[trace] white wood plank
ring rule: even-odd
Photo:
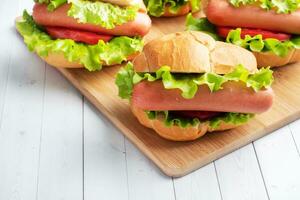
[[[299,200],[300,198],[300,161],[295,144],[293,140],[292,136],[288,127],[285,127],[274,132],[274,133],[259,140],[254,143],[258,158],[265,181],[269,195],[271,200],[280,200],[284,199],[295,200]]]
[[[6,91],[7,91],[7,84],[9,67],[11,63],[11,52],[13,51],[13,47],[11,44],[14,40],[18,39],[16,36],[15,31],[13,27],[13,23],[14,19],[17,14],[18,10],[18,3],[17,1],[13,3],[12,1],[8,0],[3,0],[2,2],[1,0],[0,13],[0,18],[2,19],[0,23],[0,36],[1,34],[0,41],[0,126],[2,120],[4,103]]]
[[[297,147],[297,150],[300,157],[300,120],[298,120],[294,122],[289,125],[294,141]]]
[[[218,176],[221,192],[223,200],[239,200],[243,199],[252,200],[261,200],[268,199],[267,193],[259,167],[253,146],[254,145],[250,144],[216,161],[215,160],[216,169]]]
[[[10,60],[10,69],[8,78],[6,94],[4,100],[5,102],[3,110],[3,115],[0,133],[0,199],[6,200],[33,199],[37,198],[36,197],[38,160],[43,103],[44,77],[45,67],[42,61],[28,52],[22,41],[18,38],[13,28],[13,20],[18,11],[14,1],[9,5],[3,5],[1,0],[1,6],[8,10],[3,12],[9,14],[5,17],[1,15],[1,26],[8,21],[12,24],[5,26],[10,34],[6,39],[6,43],[1,45],[1,49],[5,45],[11,47],[12,52]]]
[[[201,200],[199,199],[208,200],[221,200],[222,198],[220,192],[217,178],[214,164],[212,163],[192,173],[181,178],[174,179],[174,182],[176,197],[177,200]]]
[[[83,104],[82,97],[53,67],[47,65],[46,75],[43,123],[41,141],[40,162],[38,180],[38,199],[45,200],[61,199],[68,200],[79,200],[83,198],[83,147],[82,149],[83,137],[82,129],[83,121],[83,112],[82,108]]]
[[[155,166],[134,146],[126,139],[125,143],[126,147],[126,156],[128,176],[129,198],[131,200],[171,200],[175,199],[174,187],[173,186],[172,178],[167,177],[161,173],[159,169]]]
[[[84,182],[85,186],[84,195],[85,199],[90,200],[100,200],[98,199],[112,200],[127,199],[128,195],[127,180],[125,156],[124,139],[123,135],[118,132],[105,117],[103,117],[97,109],[86,102],[84,105]]]

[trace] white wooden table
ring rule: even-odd
[[[300,199],[300,121],[295,122],[206,166],[191,174],[179,179],[173,179],[165,176],[150,162],[84,98],[54,69],[50,67],[28,51],[13,27],[14,18],[22,13],[23,8],[32,9],[32,0],[1,0],[0,7],[0,200],[97,200],[101,199],[156,200],[242,200],[246,199],[263,200]]]

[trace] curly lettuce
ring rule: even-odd
[[[292,49],[300,49],[300,35],[293,35],[290,40],[283,41],[273,38],[263,39],[261,34],[251,37],[253,36],[246,35],[244,39],[241,36],[241,30],[242,29],[238,28],[230,31],[225,41],[242,47],[255,52],[271,52],[279,56],[283,57],[287,55]],[[217,36],[216,27],[205,18],[201,18],[197,19],[191,15],[187,16],[186,24],[187,30],[201,31],[209,34],[219,41],[221,38]]]
[[[284,57],[285,56],[289,53],[291,49],[299,49],[300,45],[300,36],[294,36],[289,40],[284,41],[280,41],[277,39],[272,38],[264,39],[263,40],[262,35],[257,35],[252,37],[248,35],[245,36],[245,38],[241,38],[241,30],[242,29],[238,28],[230,31],[226,39],[226,42],[231,43],[237,45],[254,52],[272,52],[278,56]]]
[[[230,4],[234,6],[234,7],[238,7],[242,5],[248,5],[259,4],[259,5],[262,9],[269,10],[277,10],[275,11],[279,14],[289,14],[294,12],[300,9],[300,0],[229,0]]]
[[[128,63],[126,66],[119,71],[116,77],[116,83],[119,89],[119,96],[124,99],[130,99],[134,85],[144,80],[151,82],[158,80],[161,80],[163,84],[165,89],[177,89],[181,90],[181,96],[187,99],[192,99],[196,94],[200,85],[207,85],[212,93],[222,89],[222,85],[227,82],[231,81],[242,82],[248,87],[253,89],[254,91],[258,91],[265,88],[269,88],[274,80],[273,75],[273,71],[268,68],[262,68],[254,74],[250,74],[250,73],[246,68],[241,65],[236,66],[236,68],[230,73],[224,75],[220,75],[213,73],[209,72],[201,74],[175,74],[170,72],[170,67],[166,66],[161,67],[156,73],[138,73],[134,72],[132,63]]]
[[[149,119],[153,120],[157,118],[158,116],[162,116],[163,117],[165,126],[169,127],[174,126],[178,126],[182,128],[190,127],[190,126],[194,127],[199,125],[199,124],[208,122],[211,129],[214,130],[218,129],[222,122],[224,122],[228,124],[239,125],[243,124],[247,122],[254,117],[254,114],[234,113],[232,113],[228,112],[216,117],[214,117],[208,120],[201,121],[197,118],[189,118],[179,117],[171,111],[146,111],[146,113]]]
[[[273,81],[272,71],[268,69],[262,69],[253,75],[249,75],[249,73],[243,66],[237,66],[237,68],[225,78],[220,75],[209,73],[205,73],[200,75],[184,74],[170,74],[170,67],[163,67],[154,74],[144,73],[135,73],[132,64],[128,63],[125,67],[121,68],[117,74],[115,82],[119,89],[119,96],[124,99],[130,99],[132,94],[133,86],[143,80],[150,81],[150,82],[158,80],[162,81],[166,89],[173,89],[177,88],[181,90],[183,98],[193,98],[193,97],[197,91],[199,85],[206,84],[212,92],[222,89],[222,84],[228,81],[242,81],[246,83],[248,87],[251,87],[257,90],[270,86]],[[210,128],[213,130],[218,128],[222,121],[230,124],[239,125],[245,123],[254,116],[253,114],[233,113],[228,112],[216,117],[214,117],[208,120],[201,121],[197,118],[190,118],[180,117],[171,111],[145,111],[149,119],[155,119],[159,116],[163,117],[165,125],[168,127],[175,125],[184,128],[191,126],[196,126],[202,123],[209,122]]]
[[[49,11],[53,11],[59,7],[60,6],[68,2],[66,1],[68,0],[33,0],[37,3],[47,4],[48,5],[47,8]]]
[[[191,13],[187,15],[186,20],[186,29],[190,31],[200,31],[205,33],[211,36],[216,40],[220,40],[222,39],[218,36],[216,28],[214,24],[210,23],[208,19],[204,17],[202,18],[194,18],[192,14]]]
[[[147,7],[148,13],[153,16],[158,17],[162,16],[165,12],[166,6],[170,7],[169,8],[169,11],[174,14],[178,13],[181,7],[189,3],[190,3],[192,10],[192,12],[195,12],[200,10],[200,1],[198,0],[144,0],[145,3]]]
[[[139,9],[139,5],[135,6],[122,7],[108,3],[103,2],[99,1],[74,0],[73,0],[34,0],[38,3],[43,3],[48,5],[48,10],[53,11],[62,5],[66,3],[71,4],[71,6],[68,12],[68,16],[72,17],[78,20],[79,23],[88,23],[101,26],[107,29],[112,29],[119,25],[132,21],[136,18]]]
[[[106,3],[99,1],[92,2],[88,1],[80,0],[68,0],[68,3],[71,3],[71,7],[69,11],[68,10],[68,15],[76,19],[81,23],[88,23],[101,26],[107,29],[112,29],[119,25],[132,21],[136,18],[139,7],[137,6],[130,6],[125,8],[110,4],[111,3]]]
[[[63,53],[66,59],[71,62],[78,62],[85,66],[89,71],[101,70],[102,66],[105,64],[109,65],[114,64],[119,64],[126,60],[128,56],[141,51],[143,47],[143,41],[139,38],[132,38],[124,36],[118,37],[113,38],[110,42],[105,43],[104,41],[100,40],[97,45],[90,45],[79,43],[69,39],[52,39],[48,34],[43,31],[43,29],[36,24],[31,16],[24,10],[23,16],[23,20],[16,24],[18,30],[23,37],[25,43],[30,51],[36,52],[39,56],[43,57],[47,57],[49,53]]]

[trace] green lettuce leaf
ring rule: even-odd
[[[291,39],[286,41],[281,41],[272,38],[268,39],[263,39],[261,35],[257,35],[252,37],[248,35],[243,39],[241,37],[241,30],[242,29],[238,28],[230,31],[226,39],[226,42],[234,44],[255,52],[271,52],[279,56],[285,57],[289,52],[289,51],[295,48],[300,50],[300,35],[293,35]],[[190,15],[187,16],[186,24],[187,30],[200,31],[204,32],[209,34],[217,40],[223,40],[216,34],[216,27],[205,18],[201,18],[197,19]]]
[[[147,7],[148,13],[153,16],[158,17],[162,16],[165,12],[166,5],[170,7],[170,12],[174,14],[175,14],[179,11],[182,6],[188,4],[186,3],[190,3],[192,10],[192,12],[195,12],[200,10],[200,1],[198,0],[144,0],[145,4]]]
[[[91,71],[100,70],[104,64],[110,65],[113,64],[119,64],[126,60],[128,56],[141,51],[143,47],[143,41],[139,38],[132,38],[124,36],[116,37],[109,42],[105,43],[104,41],[100,40],[97,45],[90,45],[79,43],[69,39],[58,39],[54,40],[46,33],[36,24],[31,16],[24,10],[23,17],[23,21],[17,23],[17,28],[21,35],[23,36],[25,44],[26,44],[30,51],[35,51],[40,57],[46,57],[50,52],[59,53],[63,53],[66,59],[71,62],[78,62],[84,65],[87,70]]]
[[[48,5],[48,7],[47,7],[49,11],[53,11],[60,6],[68,2],[66,1],[68,0],[33,0],[37,3],[43,3]]]
[[[251,88],[256,91],[266,88],[270,87],[274,79],[272,70],[268,68],[261,68],[258,72],[254,74],[250,74],[248,70],[241,65],[236,66],[235,70],[230,73],[223,75],[219,75],[214,73],[192,74],[175,74],[170,72],[170,67],[166,66],[161,67],[156,73],[138,73],[134,72],[132,63],[128,63],[125,67],[121,69],[116,78],[116,83],[119,88],[119,97],[126,99],[130,99],[132,92],[133,86],[138,83],[144,80],[151,82],[158,80],[161,80],[163,84],[165,89],[180,89],[182,97],[188,99],[192,99],[198,91],[198,87],[202,85],[207,85],[212,92],[214,92],[222,89],[222,85],[227,82],[232,81],[241,82],[245,83],[247,87]]]
[[[210,23],[207,18],[194,18],[192,14],[190,13],[189,13],[186,18],[186,29],[190,31],[201,31],[205,33],[210,35],[211,36],[216,40],[221,40],[221,39],[216,32],[216,28],[214,24]]]
[[[278,56],[284,57],[288,54],[290,50],[294,48],[299,49],[300,41],[300,36],[293,36],[290,40],[284,41],[280,41],[276,39],[271,38],[265,39],[262,38],[262,35],[257,35],[253,37],[252,37],[248,35],[243,39],[241,37],[241,30],[242,29],[238,28],[230,31],[226,39],[226,42],[231,43],[237,45],[254,52],[272,52]]]
[[[101,26],[107,29],[112,29],[119,25],[126,23],[135,19],[139,9],[139,5],[135,6],[122,7],[108,3],[103,2],[99,1],[75,0],[34,0],[38,3],[43,3],[48,5],[48,10],[51,11],[66,3],[71,4],[71,7],[68,12],[68,16],[72,17],[78,20],[79,23],[88,23]]]
[[[266,10],[270,10],[274,9],[278,13],[288,14],[292,13],[296,11],[300,8],[300,0],[229,0],[230,4],[234,6],[234,7],[238,7],[242,5],[246,5],[259,4],[261,8],[262,8]]]
[[[167,127],[176,126],[180,126],[178,127],[185,128],[191,126],[193,126],[191,127],[197,126],[202,123],[206,123],[208,121],[201,121],[197,118],[189,118],[179,117],[173,114],[172,111],[146,111],[146,113],[149,119],[153,120],[157,118],[158,116],[162,116],[164,118],[164,122]],[[239,125],[243,124],[247,122],[252,118],[254,117],[254,114],[233,113],[224,113],[223,115],[216,117],[211,118],[208,122],[209,122],[210,127],[214,130],[218,128],[220,126],[221,122],[223,122],[235,125]]]
[[[125,8],[115,5],[109,4],[111,3],[106,3],[99,1],[92,2],[83,0],[68,0],[68,3],[72,3],[70,10],[68,11],[68,15],[76,19],[81,23],[88,23],[98,25],[107,29],[112,29],[119,25],[126,23],[135,19],[139,8],[138,6],[130,6]]]

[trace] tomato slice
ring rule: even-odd
[[[177,116],[183,117],[186,118],[197,118],[201,120],[207,120],[220,115],[223,113],[221,112],[204,111],[171,111],[171,113]]]
[[[246,35],[255,36],[261,34],[263,38],[263,39],[272,38],[277,39],[281,41],[285,41],[290,39],[291,38],[291,34],[273,32],[260,29],[254,29],[242,28],[241,31],[241,37],[244,38],[245,38]],[[236,28],[228,27],[217,27],[217,31],[218,35],[224,38],[226,38],[230,31]]]
[[[97,44],[99,40],[104,40],[102,41],[106,42],[112,39],[114,37],[110,35],[100,35],[95,33],[84,31],[71,29],[58,27],[46,27],[46,30],[48,34],[52,37],[56,39],[71,39],[77,42],[82,42],[88,44],[93,45]]]

